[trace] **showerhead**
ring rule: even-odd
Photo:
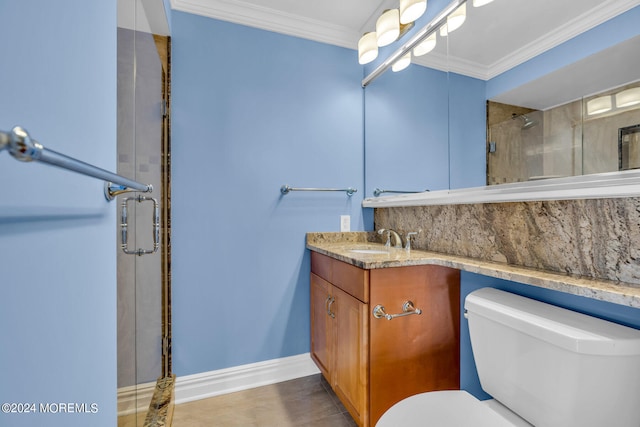
[[[535,126],[539,123],[536,121],[531,119],[525,115],[522,116],[524,123],[522,127],[522,129],[527,129],[531,127]]]
[[[512,120],[518,119],[522,119],[523,123],[521,127],[521,129],[525,130],[535,126],[539,123],[537,122],[539,121],[533,120],[526,115],[525,114],[519,115],[515,114],[512,114]]]

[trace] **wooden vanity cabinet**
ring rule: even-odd
[[[460,307],[459,270],[432,265],[400,267],[365,270],[312,251],[311,256],[311,356],[326,379],[359,426],[373,427],[384,412],[395,403],[407,397],[421,392],[459,388],[459,327]],[[422,310],[422,314],[399,317],[391,320],[375,318],[372,313],[374,307],[379,304],[385,306],[385,312],[391,314],[402,313],[402,305],[409,301]]]
[[[311,273],[311,355],[325,378],[330,384],[342,403],[359,425],[364,426],[367,419],[368,395],[368,350],[367,346],[368,338],[368,305],[313,273]]]

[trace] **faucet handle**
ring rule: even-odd
[[[405,249],[408,253],[411,249],[411,244],[412,236],[418,235],[418,234],[422,232],[422,230],[418,230],[417,232],[408,232],[406,235],[406,244]]]

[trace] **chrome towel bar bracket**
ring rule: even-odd
[[[352,196],[358,190],[352,187],[344,189],[330,188],[302,188],[292,187],[288,185],[283,185],[280,189],[282,195],[285,195],[292,191],[331,191],[346,192],[348,196]]]
[[[384,306],[380,305],[376,305],[373,310],[372,315],[377,319],[384,318],[388,320],[391,320],[395,318],[408,316],[409,315],[420,315],[422,312],[422,310],[414,307],[413,303],[411,301],[407,301],[402,305],[403,312],[398,314],[386,314]]]
[[[153,189],[151,185],[143,184],[129,179],[84,162],[46,148],[35,140],[31,138],[28,132],[22,128],[16,125],[11,131],[7,132],[0,131],[0,151],[7,149],[12,156],[18,160],[25,162],[37,161],[69,170],[88,176],[108,181],[108,185],[105,185],[105,197],[109,201],[122,192],[135,191],[151,193]],[[117,188],[113,187],[113,184],[119,184]]]
[[[140,191],[123,185],[118,185],[113,183],[109,181],[104,181],[104,195],[107,200],[110,201],[114,199],[119,195],[131,192],[135,192]],[[148,187],[148,191],[142,191],[145,192],[152,192],[154,187],[150,184],[146,187]]]

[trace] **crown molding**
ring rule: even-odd
[[[338,46],[355,50],[361,33],[353,29],[237,0],[171,0],[172,9],[252,27]],[[524,62],[575,37],[640,4],[640,0],[606,0],[598,7],[578,16],[556,31],[548,33],[488,66],[454,57],[447,58],[442,55],[430,54],[414,59],[414,63],[420,65],[445,71],[449,71],[479,79],[488,80]],[[364,26],[367,27],[378,14],[374,13]],[[378,9],[386,7],[384,1]]]
[[[569,21],[566,25],[539,38],[524,46],[520,49],[502,58],[489,66],[486,72],[486,80],[490,79],[547,51],[571,39],[576,36],[593,28],[639,5],[640,1],[636,0],[608,0],[601,3],[598,7],[580,15]]]
[[[422,66],[442,71],[460,74],[474,78],[484,80],[488,80],[488,76],[489,72],[487,68],[481,64],[456,57],[448,57],[440,53],[432,53],[417,57],[412,58],[412,63]]]
[[[171,0],[171,8],[175,10],[235,23],[274,32],[347,48],[354,50],[360,36],[358,32],[349,28],[261,6],[240,1],[216,0]]]
[[[527,61],[571,39],[576,36],[597,26],[620,14],[625,12],[640,4],[639,0],[607,0],[595,9],[576,17],[561,28],[547,34],[525,45],[520,49],[505,56],[488,67],[478,63],[454,56],[448,57],[438,53],[429,54],[413,59],[412,62],[419,65],[444,71],[449,71],[486,81]]]

